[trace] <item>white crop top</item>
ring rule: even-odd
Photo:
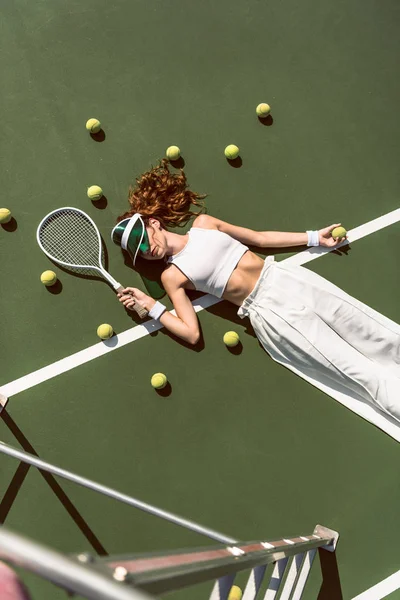
[[[248,249],[245,245],[219,230],[192,227],[188,232],[189,240],[184,248],[178,254],[168,257],[168,262],[176,265],[193,284],[196,290],[212,294],[220,298],[223,294],[228,281],[239,260]]]

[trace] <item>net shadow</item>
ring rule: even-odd
[[[318,595],[317,600],[343,600],[343,597],[336,556],[336,552],[329,552],[323,549],[318,548],[322,577],[322,584]]]
[[[95,551],[102,556],[108,555],[108,553],[86,521],[69,498],[61,486],[52,474],[39,469],[38,470],[44,479],[80,530]],[[17,470],[0,504],[0,513],[4,519],[0,522],[3,524],[24,481],[30,466],[22,463],[28,469],[24,469],[20,466]],[[18,442],[25,451],[35,456],[40,457],[36,451],[7,411],[3,409],[0,416],[8,428]]]

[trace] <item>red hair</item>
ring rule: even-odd
[[[196,216],[205,211],[204,203],[200,201],[207,195],[200,195],[188,189],[188,185],[184,171],[181,168],[179,173],[171,173],[169,169],[169,163],[167,159],[161,159],[159,165],[146,172],[136,179],[136,186],[130,186],[128,198],[130,209],[118,218],[118,221],[131,216],[135,213],[140,213],[145,219],[152,218],[159,220],[164,227],[184,226],[192,216]],[[191,205],[200,207],[200,211],[196,212],[191,210]]]

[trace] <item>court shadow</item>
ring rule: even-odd
[[[280,254],[299,253],[307,249],[316,254],[327,254],[324,247],[320,246],[313,248],[308,247],[305,245],[298,246],[278,248],[274,247],[272,248],[260,248],[252,246],[249,246],[249,249],[253,252],[264,257],[280,255]],[[347,244],[332,250],[331,249],[330,254],[334,254],[339,256],[343,255],[347,255],[351,248],[350,244]]]
[[[185,165],[185,162],[182,156],[180,156],[179,159],[175,160],[170,160],[170,163],[174,168],[179,169],[183,169]]]
[[[237,313],[239,307],[227,301],[223,301],[207,308],[207,311],[214,315],[218,317],[226,320],[239,326],[241,329],[245,326],[244,332],[252,337],[257,338],[257,337],[250,323],[249,319],[241,319]],[[241,349],[236,350],[234,349],[239,347],[228,348],[234,354],[237,352],[240,355]]]
[[[121,250],[124,260],[124,265],[134,272],[140,275],[147,292],[150,296],[156,300],[163,298],[166,294],[161,281],[161,275],[165,267],[165,262],[162,260],[148,261],[140,257],[137,258],[136,263],[136,267],[133,267],[132,260],[127,252],[122,249]]]
[[[118,344],[118,336],[114,331],[114,333],[111,338],[101,340],[104,345],[110,348],[113,348],[117,346]]]
[[[108,555],[108,553],[86,521],[69,498],[55,478],[52,474],[46,471],[38,469],[44,479],[87,540],[98,554],[104,556]],[[14,476],[0,504],[0,513],[4,522],[9,512],[27,474],[27,470],[21,466],[28,467],[28,471],[31,466],[21,463]],[[3,409],[0,416],[10,431],[21,446],[23,450],[37,457],[40,457],[6,409]]]
[[[336,552],[330,552],[320,548],[318,549],[322,576],[322,584],[318,595],[317,600],[343,600],[343,596],[341,586],[336,556]]]
[[[55,295],[57,295],[61,293],[63,288],[62,282],[58,279],[57,279],[56,283],[51,286],[46,286],[47,291],[52,294]]]
[[[96,208],[100,210],[105,210],[103,209],[107,208],[108,202],[108,200],[106,196],[104,194],[102,197],[97,200],[92,200],[92,205]]]
[[[163,397],[167,397],[171,395],[172,391],[172,387],[169,381],[168,381],[165,387],[161,389],[155,389],[155,393],[156,392],[158,396]]]
[[[332,251],[332,254],[339,256],[346,255],[347,257],[348,253],[352,250],[350,243],[348,243]]]
[[[298,253],[306,249],[308,247],[305,245],[303,246],[298,246],[279,248],[274,247],[272,248],[261,248],[253,246],[249,246],[249,249],[253,252],[266,258],[268,256],[273,256],[281,254],[292,253]]]
[[[236,355],[241,355],[243,351],[243,346],[240,340],[237,345],[232,347],[226,346],[226,350],[231,354]]]
[[[228,159],[227,157],[227,162],[230,163],[228,164],[234,168],[241,168],[243,164],[242,158],[239,155],[237,158],[233,159]]]
[[[73,275],[75,277],[86,280],[96,281],[103,282],[105,281],[102,277],[94,275],[91,275],[79,272],[59,264],[54,261],[50,258],[49,257],[50,262],[58,269],[63,272],[69,275]]]
[[[203,335],[200,329],[200,338],[198,342],[194,345],[189,343],[170,332],[165,328],[161,328],[157,333],[161,335],[165,335],[173,340],[177,343],[189,350],[196,352],[202,352],[205,348],[205,344]],[[200,328],[201,330],[201,325]]]
[[[266,116],[268,117],[257,117],[259,122],[263,125],[268,127],[273,125],[274,120],[273,119],[271,115]]]
[[[14,232],[18,227],[18,225],[16,220],[13,216],[10,221],[7,223],[2,223],[1,226],[5,231],[10,232]]]
[[[21,462],[18,467],[1,501],[0,502],[0,524],[4,524],[4,523],[22,485],[30,468],[28,464]]]
[[[93,140],[97,142],[101,142],[105,141],[106,137],[106,135],[103,129],[102,128],[99,132],[95,133],[90,133],[90,135]]]

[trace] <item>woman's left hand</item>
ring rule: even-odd
[[[326,247],[333,247],[337,245],[347,238],[347,236],[343,238],[333,238],[331,234],[332,230],[337,227],[341,226],[340,222],[339,224],[334,224],[323,229],[319,230],[318,235],[319,233],[319,245]]]

